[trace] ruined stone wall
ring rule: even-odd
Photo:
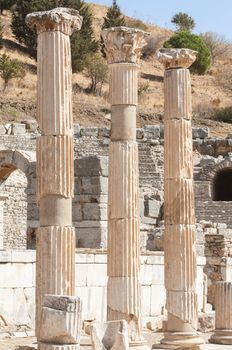
[[[108,151],[110,131],[108,128],[82,128],[76,123],[74,127],[75,169],[75,195],[73,199],[73,220],[77,232],[77,247],[102,248],[106,247],[107,217],[108,167]],[[139,152],[140,198],[141,226],[141,250],[163,250],[163,126],[159,125],[149,125],[137,130],[137,137]],[[221,223],[225,223],[232,228],[232,202],[213,202],[212,197],[212,185],[213,179],[219,168],[231,166],[232,139],[218,140],[209,138],[208,129],[193,129],[193,142],[195,166],[194,172],[197,221],[208,220]],[[35,122],[27,122],[27,124],[13,124],[5,126],[0,126],[0,140],[2,149],[15,149],[27,151],[35,151],[35,142],[38,135]],[[39,212],[35,199],[35,186],[36,182],[35,163],[30,163],[30,168],[27,175],[28,186],[26,190],[28,204],[27,209],[29,247],[33,248],[35,243],[35,230],[38,226]],[[200,227],[198,227],[198,255],[204,255],[204,239]],[[15,248],[22,246],[15,241]],[[5,240],[5,246],[10,243]],[[16,185],[15,191],[19,192]]]
[[[27,179],[24,173],[19,170],[15,170],[0,186],[1,195],[5,195],[5,199],[2,203],[3,207],[3,244],[5,249],[25,248],[26,244],[27,220],[27,196],[26,192],[27,184]]]

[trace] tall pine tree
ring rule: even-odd
[[[124,17],[121,11],[119,6],[117,4],[116,0],[113,0],[113,2],[112,6],[108,8],[106,15],[106,17],[104,17],[104,22],[102,28],[103,29],[114,27],[123,26],[127,25]],[[103,56],[105,57],[105,53],[104,44],[103,38],[101,36],[101,51]]]
[[[103,29],[112,27],[125,26],[125,19],[121,11],[119,6],[117,4],[116,0],[113,0],[113,3],[111,7],[109,7],[107,13],[105,18],[104,16],[104,22],[102,28]]]
[[[56,7],[64,7],[73,8],[79,11],[80,15],[83,16],[83,22],[81,30],[74,33],[71,37],[72,63],[73,67],[73,71],[83,71],[85,59],[87,55],[96,52],[98,49],[99,45],[98,41],[94,38],[93,23],[93,16],[89,7],[83,0],[17,0],[12,22],[12,31],[18,41],[27,46],[29,51],[32,56],[36,57],[37,37],[36,33],[30,29],[25,24],[25,19],[27,14],[33,12],[50,10]]]

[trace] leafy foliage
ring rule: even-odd
[[[0,56],[0,75],[1,77],[4,81],[4,90],[5,90],[10,80],[14,78],[22,78],[25,76],[25,72],[20,61],[16,59],[11,59],[10,56],[4,53]]]
[[[10,8],[15,4],[16,0],[0,0],[0,9],[1,15],[5,9],[6,10],[12,9]]]
[[[176,27],[178,31],[190,31],[194,29],[195,27],[195,22],[193,18],[186,13],[180,12],[176,14],[172,17],[171,23],[173,23]]]
[[[86,75],[91,79],[91,83],[89,88],[89,92],[101,95],[103,83],[107,81],[108,73],[108,67],[104,59],[100,54],[96,53],[95,55],[90,55],[86,60]]]
[[[179,32],[175,34],[168,40],[164,43],[164,47],[167,48],[186,48],[194,50],[198,52],[197,58],[196,60],[190,68],[191,72],[201,75],[205,74],[207,72],[211,65],[211,56],[210,52],[203,39],[199,36],[186,31],[184,32]]]
[[[35,32],[28,28],[25,24],[25,18],[28,13],[39,11],[49,10],[56,7],[66,7],[73,8],[79,11],[80,15],[83,16],[83,22],[81,30],[72,34],[71,39],[72,59],[73,69],[75,71],[80,71],[84,69],[84,62],[87,55],[91,52],[95,52],[98,50],[99,44],[97,40],[95,40],[92,26],[93,20],[93,16],[91,12],[90,7],[81,0],[17,0],[15,9],[13,14],[12,27],[13,33],[19,42],[24,44],[28,47],[29,51],[34,57],[36,56],[37,36]]]
[[[232,106],[228,107],[227,107],[216,110],[214,114],[213,119],[218,120],[216,121],[221,121],[223,122],[232,124]]]
[[[102,29],[114,27],[123,26],[126,24],[125,19],[121,11],[119,6],[117,4],[116,0],[113,0],[113,2],[112,6],[108,8],[107,13],[105,18],[104,16],[104,22],[102,28]]]

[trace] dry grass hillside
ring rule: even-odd
[[[26,76],[20,80],[12,80],[6,90],[0,94],[0,122],[15,121],[22,121],[28,119],[36,118],[36,64],[35,60],[29,57],[25,48],[17,42],[13,36],[10,28],[11,18],[11,12],[5,12],[1,17],[4,28],[4,46],[0,53],[5,52],[14,58],[18,59],[23,63],[26,70]],[[208,74],[204,76],[192,75],[193,109],[193,124],[196,126],[207,126],[211,128],[211,136],[226,137],[228,133],[232,133],[232,125],[230,124],[215,121],[210,117],[214,109],[232,105],[232,79],[230,88],[226,74],[232,75],[232,53],[231,60],[228,56],[215,62]],[[161,123],[163,115],[163,68],[153,55],[152,59],[142,60],[139,88],[140,88],[138,119],[138,126]],[[108,96],[108,84],[104,85],[102,97],[87,94],[83,91],[90,83],[89,79],[84,74],[73,74],[73,80],[74,92],[73,96],[74,114],[74,120],[85,126],[103,126],[109,125],[109,121],[105,117],[110,111],[110,107],[107,100]],[[101,25],[107,9],[105,6],[91,4],[93,12],[95,17],[94,24],[96,35],[99,36]],[[147,29],[154,37],[167,38],[173,33],[154,25],[147,25]],[[220,81],[218,77],[223,72],[227,85]],[[0,80],[0,89],[4,83]]]

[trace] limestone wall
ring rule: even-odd
[[[35,251],[30,250],[24,251],[12,250],[0,251],[0,328],[4,325],[27,325],[34,328],[35,306],[34,294],[35,288]],[[103,320],[106,316],[106,290],[107,276],[106,255],[106,251],[78,250],[76,254],[76,295],[82,299],[83,305],[82,320]],[[142,303],[142,309],[143,325],[146,326],[147,321],[152,320],[165,313],[164,263],[163,253],[157,252],[158,253],[144,254],[141,257],[141,275],[142,295],[141,299]],[[197,270],[198,274],[197,286],[199,302],[199,310],[201,310],[203,301],[203,269],[205,262],[205,258],[198,258],[198,266]]]
[[[101,248],[106,248],[107,215],[108,165],[108,149],[110,132],[109,128],[82,128],[76,123],[74,127],[75,166],[75,195],[73,201],[73,219],[76,230],[78,247]],[[163,251],[163,139],[163,125],[148,125],[141,129],[137,129],[137,138],[139,149],[140,203],[141,223],[140,229],[141,235],[141,250]],[[197,221],[208,220],[215,222],[225,223],[232,228],[232,202],[214,202],[212,196],[212,185],[214,177],[220,168],[231,166],[232,139],[218,140],[209,137],[208,129],[199,129],[193,129],[193,142],[195,166],[194,170],[196,209]],[[28,151],[35,152],[35,141],[38,134],[36,123],[32,120],[24,124],[12,124],[0,125],[0,137],[1,149]],[[36,204],[35,193],[36,176],[35,171],[35,162],[31,161],[25,172],[28,184],[25,198],[25,192],[17,187],[20,182],[16,178],[15,183],[11,185],[12,192],[23,193],[20,200],[23,208],[27,208],[27,239],[29,248],[35,248],[35,231],[38,226],[39,210]],[[13,244],[9,235],[5,235],[4,247],[25,248],[25,230],[16,227]],[[198,254],[203,255],[203,251],[201,229],[198,233],[199,237]],[[4,160],[1,156],[2,152],[0,149],[0,172]],[[0,193],[4,185],[5,177],[0,184]],[[10,201],[5,210],[10,211]],[[0,243],[1,241],[1,217],[0,219]],[[18,235],[24,235],[21,240]],[[26,168],[21,166],[21,171]]]

